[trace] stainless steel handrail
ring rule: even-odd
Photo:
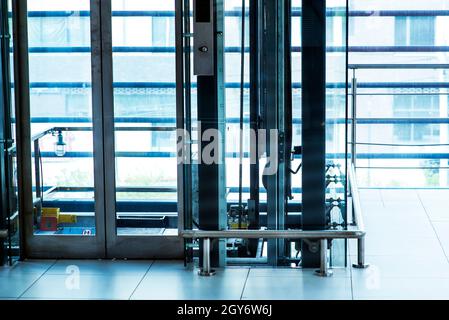
[[[204,230],[180,230],[178,234],[184,238],[197,239],[202,239],[204,244],[210,244],[210,239],[225,238],[237,238],[252,239],[257,238],[274,239],[316,239],[320,240],[321,263],[319,275],[325,276],[329,275],[327,268],[327,239],[357,239],[358,243],[358,262],[352,266],[359,268],[365,268],[365,237],[366,233],[363,220],[359,194],[355,173],[354,165],[352,164],[348,169],[348,174],[352,198],[354,225],[349,227],[353,230],[319,230],[315,231],[303,230],[218,230],[214,231]],[[203,249],[203,260],[207,263],[203,263],[203,269],[200,274],[205,275],[212,275],[213,273],[210,267],[210,251]]]

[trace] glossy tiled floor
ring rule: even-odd
[[[171,261],[28,261],[17,264],[11,268],[0,268],[0,299],[194,299],[449,299],[449,213],[447,206],[449,191],[401,190],[361,190],[361,197],[367,231],[367,260],[370,264],[370,268],[363,270],[349,268],[335,270],[332,278],[320,278],[314,275],[312,270],[256,268],[229,268],[219,271],[215,277],[207,278],[199,277],[195,270],[186,270],[181,262]],[[350,243],[350,259],[355,260],[355,243]]]

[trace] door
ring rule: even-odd
[[[14,44],[16,103],[17,143],[19,170],[19,199],[22,238],[21,249],[22,257],[45,258],[93,258],[106,256],[104,215],[103,160],[101,156],[102,140],[102,106],[93,94],[99,84],[94,82],[99,61],[95,38],[91,36],[91,23],[95,22],[94,2],[87,0],[75,1],[49,1],[30,0],[14,2]],[[29,86],[28,95],[24,94]]]
[[[177,217],[175,115],[174,1],[97,0],[59,1],[20,0],[15,2],[15,58],[16,115],[18,139],[17,146],[19,161],[20,217],[23,228],[22,257],[45,258],[181,258],[183,253],[182,242],[177,235]],[[25,91],[29,86],[28,95],[20,96]]]
[[[109,254],[115,257],[138,257],[183,258],[183,243],[178,235],[176,133],[175,0],[151,1],[125,0],[111,0],[111,30],[104,29],[102,37],[106,41],[111,37],[112,47],[112,84],[113,108],[105,110],[105,146],[112,146],[106,152],[106,185],[110,186],[107,196],[107,249]]]

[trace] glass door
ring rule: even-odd
[[[27,39],[17,39],[21,42],[27,40],[28,58],[18,49],[19,55],[16,60],[21,66],[24,61],[28,62],[28,70],[29,82],[29,95],[26,101],[19,99],[15,123],[21,126],[22,145],[18,147],[22,157],[19,182],[19,193],[30,189],[32,194],[23,194],[21,198],[21,214],[25,227],[22,231],[25,235],[22,250],[27,257],[105,257],[104,213],[101,190],[101,159],[95,151],[101,143],[94,133],[98,128],[99,122],[98,112],[102,107],[92,101],[92,71],[96,53],[92,54],[91,37],[91,1],[30,0],[18,3],[16,7],[16,18],[27,21]],[[31,143],[31,153],[24,152],[27,143]],[[22,77],[16,85],[24,84]]]
[[[183,257],[182,241],[178,236],[176,132],[176,81],[175,48],[175,0],[153,1],[123,0],[112,0],[112,33],[113,97],[113,130],[114,146],[113,155],[115,188],[112,202],[114,210],[107,211],[107,242],[108,254],[115,257]]]
[[[16,113],[12,123],[17,126],[19,142],[13,147],[18,157],[18,183],[23,257],[50,258],[183,258],[182,240],[178,237],[176,131],[175,1],[99,0],[64,1],[58,0],[26,0],[15,3],[16,34],[20,37],[16,40],[15,74],[19,75],[14,84],[16,91]],[[27,25],[26,33],[20,28]]]

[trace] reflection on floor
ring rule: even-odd
[[[195,270],[186,270],[181,262],[169,261],[28,261],[20,263],[12,268],[0,268],[0,298],[41,299],[449,299],[449,215],[446,204],[449,194],[449,190],[362,190],[361,195],[367,231],[367,262],[371,263],[367,270],[345,269],[335,269],[333,278],[320,278],[313,275],[313,270],[230,267],[219,271],[215,277],[207,278],[199,277]],[[355,243],[350,243],[350,257],[355,260]]]

